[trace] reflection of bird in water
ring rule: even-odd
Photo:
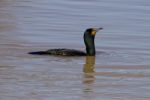
[[[83,83],[88,84],[93,83],[95,79],[94,74],[95,70],[94,72],[95,58],[95,56],[86,56],[86,59],[84,67],[83,66],[84,78]]]
[[[85,52],[71,49],[52,49],[45,51],[30,52],[29,53],[29,54],[42,55],[54,55],[69,56],[95,56],[95,46],[94,39],[97,31],[98,32],[100,30],[102,30],[102,28],[91,28],[87,29],[84,33],[84,41],[86,48],[86,54]]]
[[[85,64],[83,70],[84,73],[93,73],[94,71],[95,60],[95,56],[87,56],[86,59]]]

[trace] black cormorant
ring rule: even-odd
[[[95,54],[95,45],[94,41],[96,33],[97,32],[100,30],[104,29],[102,28],[88,28],[84,33],[84,37],[83,35],[85,45],[86,47],[86,52],[81,51],[72,49],[50,49],[46,51],[29,52],[29,54],[40,55],[53,55],[68,56],[95,56],[96,52]]]

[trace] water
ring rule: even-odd
[[[89,0],[26,0],[1,0],[0,3],[0,73],[0,100],[50,100],[68,100],[72,99],[83,100],[133,100],[150,100],[150,61],[149,63],[150,55],[150,33],[150,1],[146,0],[96,0],[91,1]],[[52,48],[70,48],[82,50],[85,50],[83,39],[83,32],[90,27],[104,27],[103,31],[97,33],[95,41],[97,53],[96,57],[66,57],[44,56],[35,56],[26,54],[31,51],[46,50]]]

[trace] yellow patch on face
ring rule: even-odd
[[[96,30],[92,30],[91,35],[95,36],[96,32]]]

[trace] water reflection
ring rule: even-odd
[[[85,64],[83,68],[83,72],[86,74],[87,73],[91,73],[95,72],[94,69],[95,61],[95,57],[93,56],[87,56],[85,62]]]
[[[95,73],[94,69],[95,61],[95,57],[93,56],[87,56],[85,62],[85,63],[83,67],[84,76],[83,83],[86,84],[92,84],[95,80],[94,71]]]

